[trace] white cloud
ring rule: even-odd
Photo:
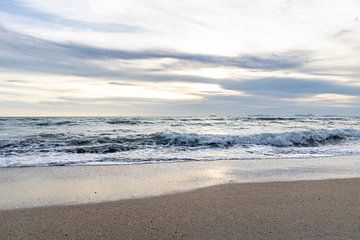
[[[311,96],[301,97],[293,99],[284,99],[287,101],[294,102],[301,105],[310,106],[317,106],[338,107],[349,107],[354,106],[360,103],[360,97],[348,95],[338,94],[332,94],[328,93],[326,94],[319,94]]]
[[[208,95],[246,95],[241,92],[222,89],[219,85],[215,84],[192,83],[172,82],[163,82],[155,84],[141,81],[124,81],[110,82],[104,79],[65,76],[30,74],[0,73],[0,99],[8,101],[18,101],[30,103],[45,102],[61,102],[65,99],[92,99],[96,102],[96,99],[119,99],[123,98],[134,99],[155,99],[166,101],[199,101]],[[16,79],[15,81],[10,79]]]
[[[23,43],[28,39],[20,39],[15,36],[13,41],[26,47],[8,46],[12,39],[0,38],[0,60],[7,60],[0,63],[0,99],[31,103],[60,101],[65,98],[95,98],[99,99],[124,98],[134,99],[139,97],[150,100],[206,102],[207,98],[219,96],[248,96],[245,92],[235,86],[236,82],[273,78],[309,80],[309,85],[316,81],[330,83],[339,86],[360,87],[360,23],[359,18],[360,0],[319,0],[315,1],[301,0],[243,1],[221,0],[166,0],[131,0],[86,0],[82,1],[64,0],[17,0],[11,9],[0,4],[0,25],[12,31],[62,44],[62,46],[50,43],[46,46],[34,46]],[[310,106],[314,103],[319,106],[333,106],[350,107],[358,103],[358,97],[335,91],[336,94],[324,92],[314,95],[297,96],[294,100],[284,99],[287,103]],[[264,62],[281,65],[281,61],[277,62],[261,57],[282,54],[289,60],[294,52],[302,52],[306,57],[285,68],[258,67],[256,63],[267,66]],[[139,57],[116,58],[116,54],[107,58],[98,55],[105,49],[114,50],[124,50],[121,54],[135,54]],[[239,56],[260,56],[258,60],[251,62],[246,67],[242,60],[231,58]],[[226,89],[220,85],[223,79],[235,82]],[[70,48],[75,45],[100,47],[99,52],[92,48]],[[155,56],[152,52],[161,51],[175,55]],[[216,62],[198,60],[206,57],[222,59]],[[25,82],[7,82],[8,79],[19,79]],[[177,53],[182,54],[183,58],[175,58]],[[121,31],[113,31],[116,25]],[[233,60],[236,64],[225,64]],[[357,88],[350,93],[356,95]]]
[[[36,10],[56,15],[68,19],[93,22],[106,22],[126,24],[135,24],[151,31],[139,35],[135,34],[124,35],[103,33],[96,35],[89,39],[83,31],[60,34],[56,34],[55,29],[36,28],[31,26],[16,27],[19,30],[54,40],[81,42],[105,46],[139,48],[153,47],[175,49],[181,51],[233,55],[244,53],[274,52],[285,51],[296,48],[326,51],[330,49],[334,52],[343,45],[328,37],[341,30],[355,28],[355,18],[359,14],[360,2],[352,0],[340,1],[319,0],[315,2],[311,1],[290,1],[284,0],[264,1],[173,1],[147,1],[89,0],[80,2],[68,0],[22,0],[21,2]]]

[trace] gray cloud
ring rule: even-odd
[[[12,83],[23,83],[27,81],[22,80],[12,79],[8,79],[10,80],[5,80],[5,82]]]
[[[111,58],[127,60],[154,59],[168,58],[196,63],[209,64],[217,66],[229,66],[252,69],[274,70],[295,68],[301,66],[305,59],[305,56],[298,53],[279,55],[261,56],[251,56],[247,55],[235,57],[229,57],[198,54],[192,54],[159,50],[137,51],[115,50],[104,49],[86,46],[76,45],[58,44],[63,48],[68,50],[77,56],[83,58],[102,59]]]
[[[348,29],[343,29],[341,30],[340,30],[333,35],[336,39],[337,38],[342,37],[342,36],[351,34],[353,31],[354,30]]]
[[[81,45],[56,43],[32,37],[11,31],[0,26],[0,37],[1,67],[4,68],[28,71],[52,73],[87,76],[129,77],[130,73],[105,69],[86,62],[89,60],[104,60],[111,59],[132,60],[155,59],[171,58],[177,60],[189,62],[189,64],[202,64],[214,66],[229,66],[252,69],[269,70],[290,69],[300,67],[304,61],[305,55],[298,53],[294,53],[278,55],[260,56],[251,56],[247,55],[235,57],[216,56],[212,55],[192,54],[158,50],[136,51],[132,51],[112,49],[105,49]]]
[[[247,92],[251,94],[266,96],[282,96],[286,97],[293,96],[302,96],[306,95],[327,93],[351,95],[356,96],[360,96],[360,87],[348,86],[342,85],[335,83],[327,81],[313,80],[308,80],[293,78],[264,78],[260,79],[255,79],[243,81],[223,81],[219,82],[223,88],[235,90],[239,90]]]
[[[302,70],[305,62],[311,61],[308,54],[300,52],[262,56],[251,56],[247,55],[235,57],[182,53],[162,50],[132,51],[113,49],[105,49],[88,46],[71,44],[60,44],[17,33],[0,27],[0,69],[7,69],[28,72],[49,73],[90,77],[107,78],[111,80],[110,84],[124,84],[115,80],[132,80],[152,82],[173,81],[216,83],[226,89],[243,91],[253,96],[207,96],[203,101],[193,102],[184,102],[174,101],[170,103],[165,103],[160,100],[140,99],[112,98],[96,99],[100,101],[109,101],[114,107],[120,102],[127,102],[134,108],[130,111],[137,111],[136,104],[142,105],[147,104],[148,111],[178,112],[177,114],[190,114],[195,111],[204,114],[212,113],[221,114],[228,112],[235,114],[246,113],[271,113],[275,114],[287,111],[291,113],[310,113],[321,110],[321,107],[315,107],[298,106],[293,110],[293,104],[283,102],[276,97],[297,97],[312,94],[330,93],[360,96],[360,88],[345,86],[328,81],[310,80],[291,78],[267,78],[247,80],[227,79],[218,80],[192,76],[161,74],[157,72],[169,68],[182,68],[184,63],[188,66],[213,66],[236,67],[262,71],[283,70]],[[90,63],[89,60],[104,60],[108,59],[131,60],[162,59],[171,58],[181,62],[174,65],[165,65],[155,71],[135,70],[130,72],[125,69],[111,70]],[[93,99],[61,98],[58,103],[48,103],[65,107],[78,104],[91,104]],[[349,110],[341,110],[343,114],[350,114]],[[37,104],[40,110],[45,103]],[[7,80],[11,83],[18,80]],[[15,106],[19,106],[23,103],[19,103]],[[324,113],[328,113],[324,107]]]

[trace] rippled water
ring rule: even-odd
[[[0,118],[0,167],[41,166],[61,165],[124,164],[181,161],[233,160],[267,158],[303,158],[329,156],[355,155],[360,154],[360,117],[286,117],[264,116],[228,117],[213,117],[206,117],[95,117],[59,118]]]

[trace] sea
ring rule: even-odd
[[[212,115],[204,117],[4,117],[0,118],[0,167],[6,168],[17,167],[50,166],[94,165],[138,164],[168,163],[172,162],[230,160],[236,161],[258,159],[299,159],[324,157],[360,155],[360,117],[324,116],[301,115],[288,117],[263,115],[239,116],[233,116],[223,117]]]

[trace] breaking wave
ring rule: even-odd
[[[265,133],[247,136],[217,135],[184,134],[180,133],[162,133],[154,134],[153,137],[158,145],[159,144],[174,146],[187,146],[191,147],[202,146],[225,147],[229,147],[237,145],[268,145],[278,147],[308,147],[317,146],[325,144],[336,144],[342,141],[360,138],[360,131],[351,129],[337,129],[335,130],[303,131],[299,132],[271,133]]]
[[[265,133],[241,136],[237,135],[220,135],[171,132],[161,132],[150,134],[142,134],[112,137],[97,135],[92,136],[70,135],[64,133],[56,134],[42,134],[15,139],[7,140],[0,140],[0,155],[7,155],[26,154],[34,152],[39,152],[43,153],[50,152],[59,152],[80,154],[87,153],[103,154],[151,148],[173,148],[180,147],[189,150],[203,148],[219,148],[242,147],[247,147],[253,145],[263,145],[281,148],[292,147],[312,147],[330,144],[338,144],[350,140],[355,140],[360,139],[360,130],[350,129],[335,129],[333,130],[319,130],[294,132],[274,133]]]

